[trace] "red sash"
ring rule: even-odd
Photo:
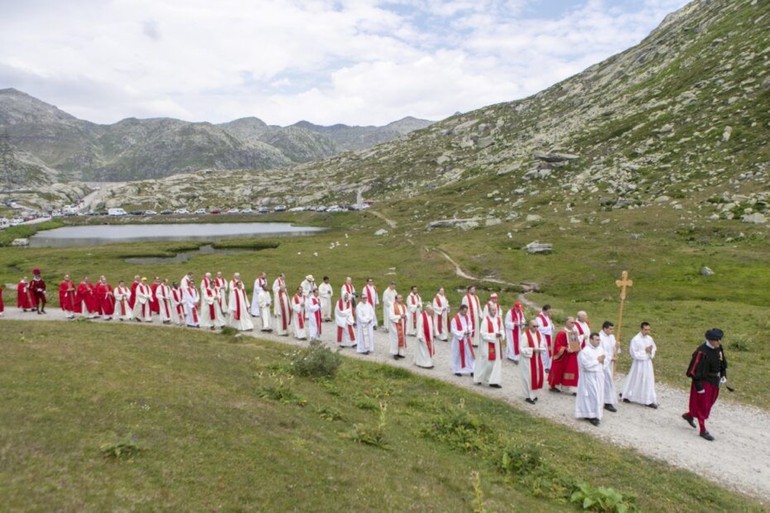
[[[575,326],[580,335],[585,336],[589,334],[584,333],[584,332],[581,326],[581,323],[577,322],[575,322]],[[582,350],[585,346],[587,339],[584,339],[582,343],[581,344],[581,348]],[[590,324],[586,323],[589,327],[590,327]]]
[[[546,344],[546,348],[550,356],[553,354],[552,339],[552,335],[547,334],[543,334],[545,339]],[[547,327],[550,325],[550,321],[548,317],[542,313],[537,315],[541,322],[543,327]]]
[[[304,314],[303,316],[301,312],[297,314],[298,318],[298,325],[300,329],[304,329]],[[301,297],[295,294],[292,299],[293,303],[296,304],[301,305],[302,302]]]
[[[322,321],[320,308],[317,308],[313,314],[315,318],[316,323],[318,332],[318,335],[321,335]],[[312,304],[316,306],[319,306],[319,302],[318,298],[314,297],[311,300]]]
[[[496,343],[492,342],[488,342],[488,350],[489,348],[488,356],[489,361],[495,361],[497,357],[496,352]],[[492,319],[488,317],[487,320],[488,324],[487,328],[489,333],[495,333],[495,324]],[[501,330],[501,322],[499,317],[495,317],[497,326],[499,333]]]
[[[406,348],[405,327],[405,322],[403,318],[396,323],[396,328],[398,340],[398,348]],[[405,306],[394,303],[394,313],[399,316],[403,316],[405,313]]]
[[[169,307],[169,302],[170,300],[167,294],[169,290],[166,286],[160,286],[164,288],[162,289],[163,293],[162,301],[165,312],[167,318],[171,318],[171,315]]]
[[[533,354],[530,360],[530,372],[531,386],[532,390],[542,389],[543,385],[543,376],[544,376],[542,360],[539,352],[533,350]],[[539,345],[533,340],[531,331],[527,329],[526,334],[529,347],[535,348]],[[538,331],[534,335],[539,339],[541,335]]]
[[[465,355],[466,343],[471,355],[471,356],[475,357],[472,345],[469,338],[464,336],[459,342],[459,349],[461,361],[461,367],[464,368],[466,367],[466,353]],[[456,331],[461,331],[463,328],[461,320],[461,314],[458,313],[454,318],[456,326]]]
[[[428,348],[428,352],[431,357],[435,355],[435,350],[431,336],[430,324],[432,321],[426,312],[422,312],[423,326],[423,332],[426,344]]]
[[[287,316],[286,305],[284,299],[286,295],[285,291],[280,291],[278,300],[279,300],[281,311],[282,324],[282,328],[284,331],[288,329],[288,323],[290,320],[290,312]]]

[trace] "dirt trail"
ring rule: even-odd
[[[513,407],[546,418],[616,445],[633,448],[646,455],[695,472],[717,483],[754,497],[766,504],[770,504],[770,444],[766,444],[766,432],[770,423],[770,412],[720,400],[715,407],[709,422],[710,432],[717,438],[715,442],[704,441],[680,416],[686,408],[688,398],[686,392],[658,384],[657,389],[660,406],[657,410],[631,404],[620,404],[618,413],[606,413],[599,428],[573,418],[575,397],[557,393],[541,392],[538,404],[533,406],[524,402],[520,386],[519,367],[508,361],[503,362],[503,389],[474,386],[468,377],[455,377],[450,370],[450,352],[448,343],[439,341],[433,369],[422,369],[413,365],[411,349],[415,343],[413,338],[409,339],[408,358],[396,362],[387,352],[387,334],[379,330],[375,335],[375,353],[365,356],[359,355],[352,349],[342,350],[345,356],[388,364],[448,382],[509,403]],[[12,308],[6,311],[5,318],[25,321],[65,320],[61,310],[51,308],[46,316],[19,312]],[[243,335],[295,345],[303,345],[307,342],[258,332],[250,332]],[[322,341],[334,345],[332,324],[325,323]],[[715,450],[719,455],[719,465],[715,464]],[[618,376],[618,388],[623,376]],[[383,315],[380,309],[378,319]]]

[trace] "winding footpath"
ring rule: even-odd
[[[456,377],[450,372],[450,343],[438,341],[433,370],[414,367],[411,355],[416,342],[414,338],[408,338],[408,358],[395,361],[387,352],[387,333],[378,330],[375,334],[375,352],[369,355],[358,355],[354,349],[343,349],[342,354],[349,357],[391,365],[475,391],[486,396],[504,401],[512,407],[559,423],[570,429],[586,433],[612,444],[635,449],[645,455],[694,472],[714,482],[755,498],[770,506],[770,444],[766,443],[766,432],[770,425],[770,412],[727,401],[724,393],[715,407],[709,422],[709,430],[716,438],[716,442],[708,442],[698,437],[697,432],[680,417],[688,402],[688,393],[658,383],[657,390],[660,407],[656,410],[638,405],[620,403],[618,413],[606,412],[599,428],[573,418],[575,398],[565,394],[542,391],[537,405],[529,405],[523,401],[518,366],[504,360],[502,389],[474,386],[470,377]],[[49,308],[46,316],[20,312],[13,308],[8,308],[3,319],[30,321],[66,321],[60,309]],[[260,332],[246,332],[241,335],[303,347],[307,342]],[[333,347],[336,330],[333,323],[324,323],[322,340]],[[621,375],[616,384],[620,389]],[[378,319],[383,314],[379,308]],[[168,326],[153,324],[158,328]]]

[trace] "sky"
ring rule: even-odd
[[[253,115],[272,125],[287,126],[303,119],[317,124],[383,125],[407,116],[436,120],[496,103],[525,98],[640,42],[670,13],[684,6],[688,0],[161,0],[0,0],[0,88],[14,87],[82,119],[107,125],[128,117],[144,118],[165,117],[219,123]]]

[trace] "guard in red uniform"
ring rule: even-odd
[[[700,430],[700,437],[712,442],[715,438],[706,430],[705,422],[709,417],[711,409],[718,398],[720,384],[726,383],[726,375],[727,363],[721,343],[724,335],[722,329],[712,328],[705,333],[705,341],[693,354],[686,375],[692,379],[689,403],[689,410],[681,416],[695,429],[696,425],[693,420],[697,419]]]
[[[29,285],[30,293],[30,297],[32,301],[31,307],[36,310],[38,314],[46,314],[45,310],[46,300],[46,284],[42,278],[40,269],[36,268],[33,271],[33,280]]]

